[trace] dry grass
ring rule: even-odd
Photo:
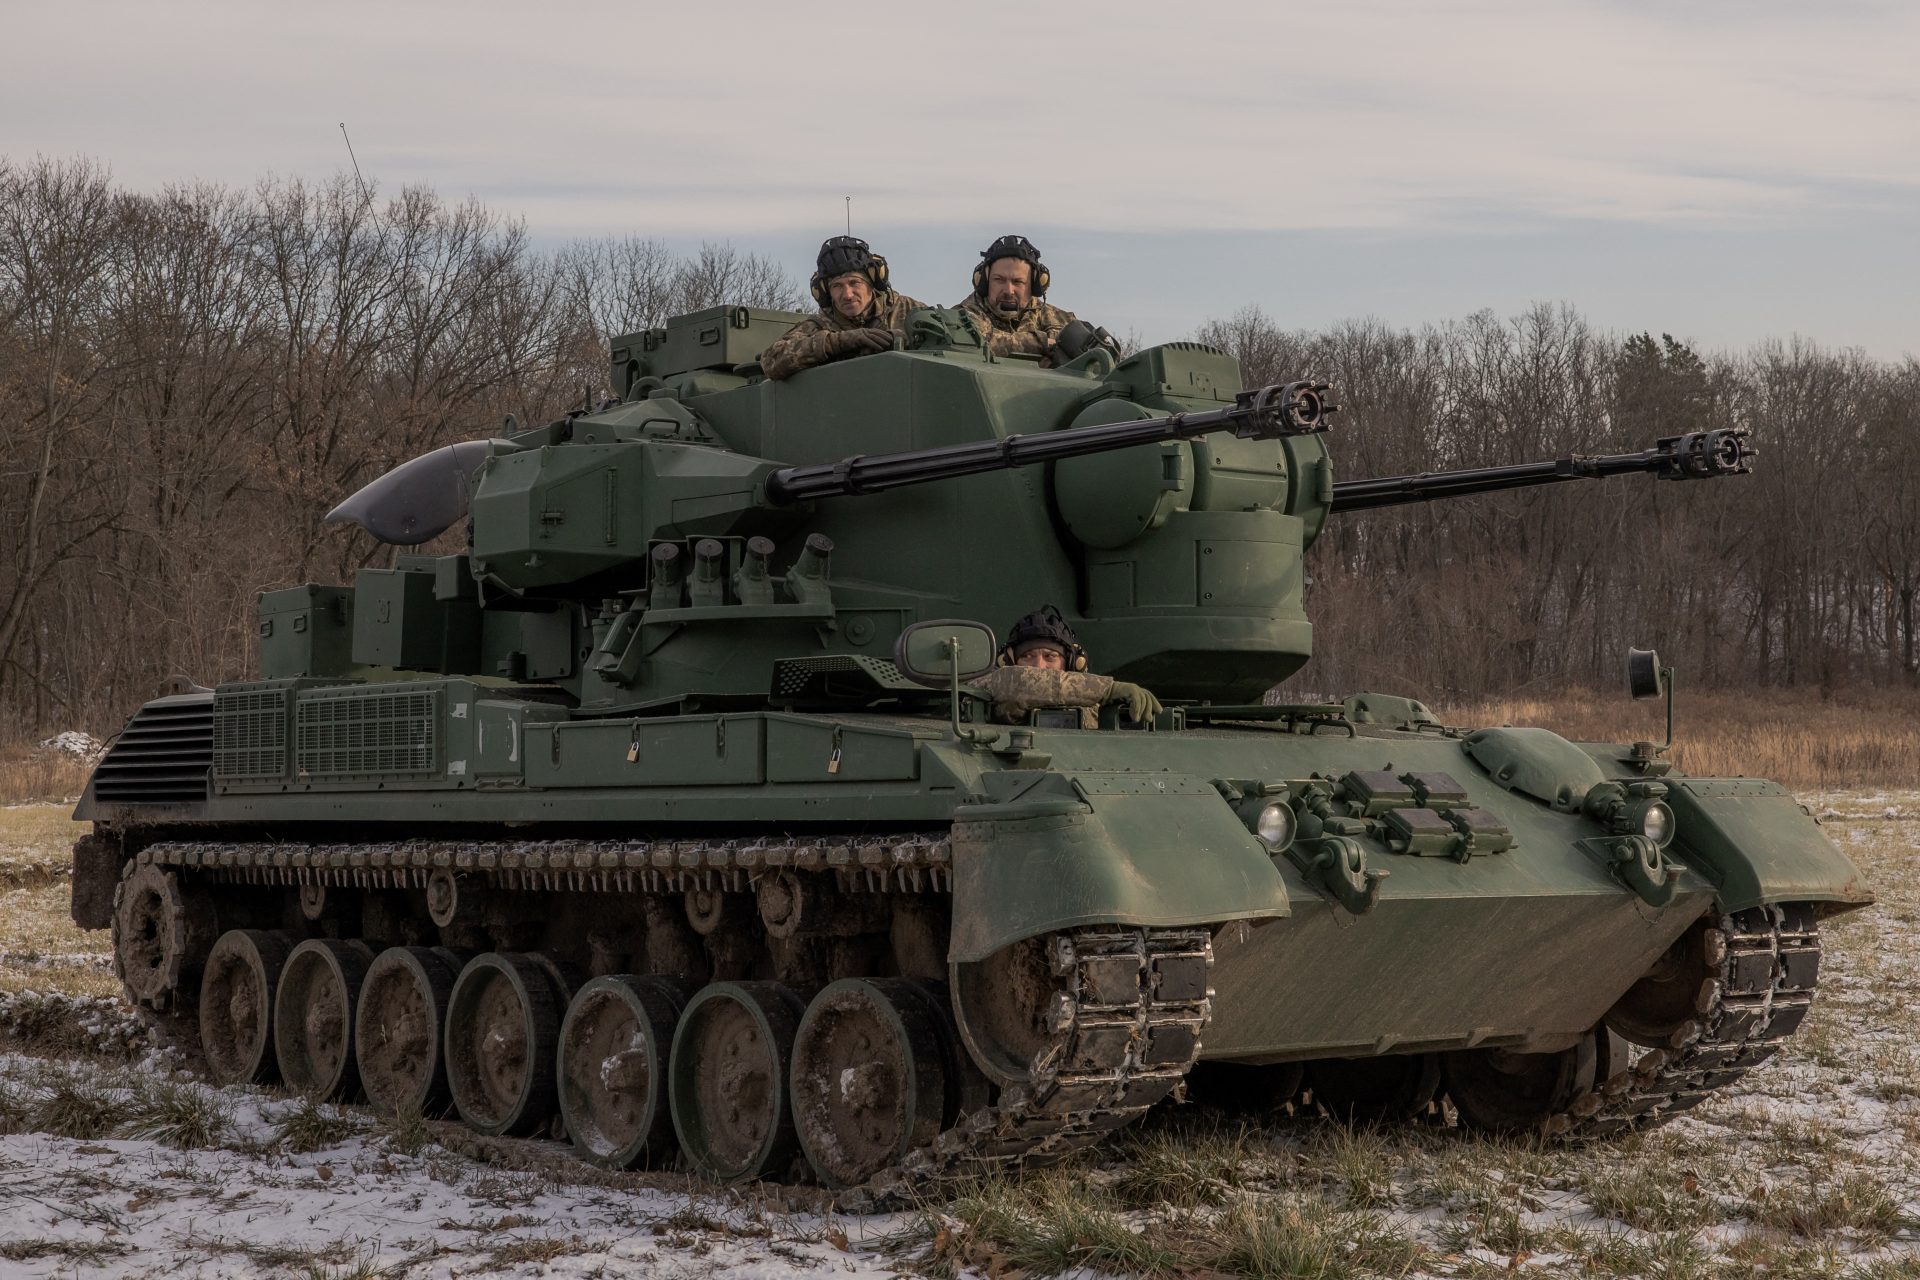
[[[0,793],[0,891],[58,881],[64,885],[71,867],[67,855],[73,842],[91,830],[91,824],[72,821],[68,804],[62,803],[5,803],[5,793]]]
[[[1856,788],[1874,786],[1912,787],[1920,776],[1920,692],[1883,690],[1829,698],[1800,690],[1698,691],[1681,686],[1676,693],[1674,758],[1679,769],[1693,775],[1766,777],[1796,789]],[[1662,739],[1665,711],[1658,701],[1634,702],[1622,692],[1571,693],[1548,699],[1516,698],[1433,706],[1444,723],[1468,726],[1511,725],[1548,727],[1574,740],[1620,742]]]
[[[0,803],[16,803],[36,801],[68,801],[80,795],[91,772],[92,763],[68,753],[46,749],[30,743],[0,744]]]

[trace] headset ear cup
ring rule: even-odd
[[[1084,653],[1079,653],[1074,657],[1073,664],[1073,670],[1077,672],[1086,672],[1088,665],[1087,660]]]
[[[973,270],[971,278],[975,297],[984,301],[986,293],[986,273],[985,264],[976,266]]]
[[[872,255],[872,265],[869,273],[871,281],[878,292],[887,288],[890,275],[888,264],[885,258],[879,255]]]
[[[997,656],[996,661],[996,665],[1002,667],[1009,667],[1014,665],[1014,661],[1010,647],[1002,647]]]
[[[830,296],[827,290],[825,281],[821,273],[816,271],[809,280],[809,292],[821,310],[829,310]]]
[[[1033,265],[1033,284],[1032,293],[1034,297],[1043,297],[1047,293],[1050,282],[1050,273],[1041,262],[1035,261]]]

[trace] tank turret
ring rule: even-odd
[[[697,366],[700,343],[658,340],[665,375],[631,375],[626,399],[531,432],[452,446],[402,466],[344,502],[329,518],[355,522],[386,542],[424,542],[471,512],[470,552],[362,574],[352,658],[363,665],[406,665],[423,646],[380,634],[398,627],[444,638],[427,670],[557,681],[584,706],[608,710],[765,697],[775,663],[813,650],[885,656],[903,629],[932,616],[1015,617],[1038,600],[1062,600],[1104,669],[1175,697],[1247,702],[1308,660],[1311,632],[1301,601],[1301,558],[1330,512],[1632,471],[1695,479],[1746,469],[1740,433],[1670,439],[1641,454],[1336,484],[1320,440],[1334,408],[1324,386],[1302,382],[1243,391],[1229,359],[1199,344],[1167,344],[1120,362],[1096,348],[1059,372],[988,355],[958,312],[920,312],[903,351],[823,367],[780,385]],[[273,668],[273,675],[337,675],[317,667]],[[741,312],[720,308],[712,325],[733,325]]]

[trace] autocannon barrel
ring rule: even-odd
[[[771,474],[764,485],[768,500],[782,504],[843,495],[878,493],[894,488],[1230,430],[1242,438],[1269,439],[1326,431],[1327,416],[1339,408],[1327,398],[1328,385],[1298,382],[1272,385],[1239,394],[1232,406],[1216,410],[1177,413],[1154,419],[1065,429],[1032,435],[1017,435],[899,453],[859,455],[833,463],[785,467]]]
[[[1570,481],[1648,472],[1661,479],[1690,480],[1749,473],[1755,452],[1749,445],[1747,428],[1726,428],[1685,434],[1659,440],[1653,448],[1635,453],[1607,455],[1573,455],[1531,463],[1338,482],[1333,487],[1333,513],[1365,510]]]

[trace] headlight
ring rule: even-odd
[[[1282,852],[1290,846],[1295,836],[1297,822],[1292,809],[1284,803],[1270,802],[1260,808],[1253,824],[1253,833],[1273,852]]]
[[[1669,844],[1675,832],[1676,820],[1673,811],[1661,800],[1647,799],[1636,802],[1630,806],[1625,826],[1629,832],[1636,833],[1644,836],[1663,848]]]

